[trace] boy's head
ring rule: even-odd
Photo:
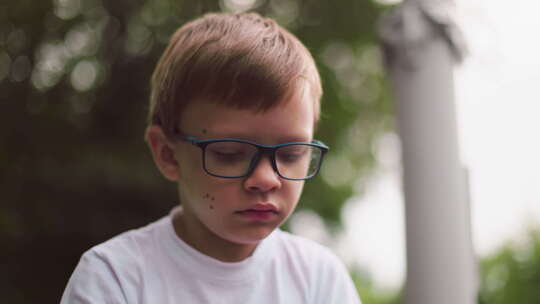
[[[235,248],[249,252],[291,214],[299,199],[303,186],[303,179],[316,174],[325,151],[324,145],[312,142],[314,129],[319,113],[319,101],[322,92],[318,73],[312,58],[304,46],[292,35],[272,21],[255,14],[209,14],[189,23],[182,27],[174,34],[153,75],[150,114],[146,137],[156,163],[162,174],[171,181],[178,181],[179,196],[183,207],[183,214],[174,222],[176,231],[185,241],[206,254],[226,260],[234,260],[243,256],[220,256],[224,248]]]
[[[276,106],[291,95],[298,94],[304,90],[308,91],[313,102],[316,122],[319,114],[319,103],[322,92],[319,74],[310,53],[297,38],[271,20],[254,13],[246,14],[209,14],[188,23],[181,27],[172,37],[153,74],[149,116],[149,125],[160,125],[167,136],[171,137],[178,126],[181,114],[187,105],[202,100],[211,100],[230,107],[253,110],[257,112],[265,111]]]

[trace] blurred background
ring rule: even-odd
[[[128,229],[137,228],[161,217],[177,204],[175,188],[158,174],[143,140],[148,100],[150,75],[171,34],[185,22],[206,12],[252,10],[273,18],[296,34],[312,52],[320,69],[324,90],[322,117],[316,137],[332,147],[320,176],[307,184],[298,210],[285,228],[328,245],[345,260],[357,284],[364,304],[400,303],[405,274],[404,202],[401,187],[400,141],[395,129],[393,103],[376,32],[377,20],[399,2],[378,0],[343,0],[338,3],[314,0],[4,0],[0,1],[0,295],[3,303],[58,303],[70,275],[83,251]],[[540,41],[534,35],[540,21],[534,14],[540,7],[534,0],[504,1],[458,0],[457,19],[469,44],[469,56],[455,71],[457,105],[462,159],[470,172],[470,198],[473,241],[480,271],[478,303],[540,303],[540,160],[540,141],[536,132],[540,127],[538,97]]]

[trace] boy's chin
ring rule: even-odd
[[[268,230],[257,232],[259,233],[251,233],[248,235],[238,235],[232,239],[229,240],[233,242],[240,245],[257,245],[272,233],[274,229],[268,229]]]

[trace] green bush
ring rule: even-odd
[[[479,292],[478,303],[483,304],[519,304],[540,303],[540,229],[533,229],[529,234],[526,242],[516,245],[508,244],[495,254],[484,259],[480,262],[481,284]]]

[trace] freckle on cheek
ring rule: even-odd
[[[213,205],[209,205],[209,209],[212,209],[213,211],[214,207]]]

